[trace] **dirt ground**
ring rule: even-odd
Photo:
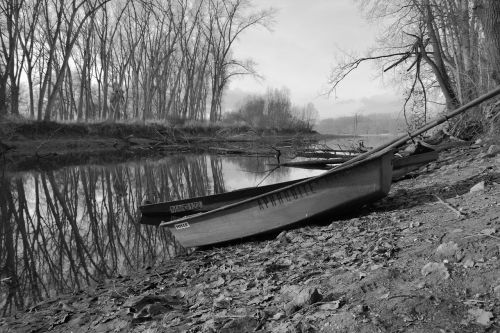
[[[48,300],[12,317],[0,319],[0,332],[221,332],[500,332],[500,154],[486,157],[486,150],[497,140],[441,152],[438,161],[394,184],[388,197],[372,205],[364,207],[351,216],[320,226],[308,226],[284,232],[273,238],[195,252],[175,259],[162,267],[149,269],[130,276],[119,276],[94,287]]]

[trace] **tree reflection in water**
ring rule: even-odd
[[[2,316],[27,307],[46,298],[65,291],[80,289],[109,277],[127,273],[140,267],[157,265],[183,251],[174,241],[171,235],[164,229],[138,224],[139,214],[138,207],[144,199],[154,202],[185,198],[223,192],[228,188],[224,178],[225,167],[235,166],[232,159],[216,157],[187,155],[165,158],[158,161],[144,161],[108,166],[79,166],[44,172],[30,172],[0,177],[0,208],[0,308]],[[266,170],[267,159],[244,159],[237,162],[237,168],[252,169],[257,171]],[[243,171],[246,182],[239,183],[237,187],[251,186],[256,178],[263,178],[264,174],[249,175]],[[280,181],[288,179],[288,169],[281,169],[272,177]]]
[[[105,167],[97,166],[80,166],[45,172],[31,172],[0,177],[0,306],[1,314],[5,315],[61,292],[83,288],[87,285],[117,274],[123,274],[140,267],[158,264],[182,251],[165,229],[137,224],[139,216],[138,206],[146,198],[152,201],[170,200],[213,193],[214,189],[208,187],[212,182],[216,191],[224,190],[224,181],[220,170],[221,164],[216,158],[211,159],[212,179],[208,177],[207,156],[192,156],[165,159],[160,161],[123,164]]]

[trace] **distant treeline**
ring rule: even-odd
[[[405,130],[406,126],[404,118],[391,114],[369,114],[367,115],[348,116],[344,117],[323,119],[316,125],[315,130],[320,133],[327,134],[349,135],[362,134],[394,134]]]
[[[37,0],[1,0],[0,6],[0,117],[15,118],[22,116],[36,120],[91,121],[102,120],[158,120],[163,121],[204,120],[217,121],[221,115],[221,101],[224,90],[233,76],[254,73],[253,63],[248,60],[236,59],[232,52],[233,44],[243,31],[258,25],[266,25],[274,12],[270,10],[255,10],[248,0],[114,0],[75,0],[67,1]]]
[[[265,95],[256,95],[247,98],[237,111],[229,112],[224,115],[224,122],[237,125],[250,126],[251,128],[260,129],[270,128],[280,130],[284,130],[291,129],[305,131],[311,131],[318,117],[318,111],[311,102],[304,106],[297,106],[292,104],[289,91],[285,88],[280,89],[269,89]]]

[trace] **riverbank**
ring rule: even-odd
[[[248,127],[199,125],[195,126],[170,127],[157,124],[135,124],[113,123],[78,124],[70,123],[66,124],[51,122],[12,122],[0,124],[0,158],[3,158],[8,170],[26,170],[34,168],[49,169],[69,165],[118,162],[141,156],[159,156],[178,153],[197,152],[212,152],[222,154],[231,153],[274,154],[272,147],[279,146],[289,147],[302,146],[315,142],[322,136],[312,131],[274,130],[270,129],[254,130]]]
[[[174,259],[162,267],[150,268],[129,276],[119,276],[96,284],[92,287],[52,298],[10,318],[0,319],[0,330],[16,332],[41,331],[130,332],[239,332],[464,332],[494,332],[500,329],[500,154],[485,154],[492,144],[499,144],[498,140],[440,152],[439,160],[394,185],[388,197],[356,212],[356,216],[345,217],[322,226],[309,226],[285,232],[272,239],[244,243],[202,251]]]

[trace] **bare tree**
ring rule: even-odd
[[[211,57],[211,72],[212,70],[211,90],[210,121],[213,122],[219,119],[223,92],[231,77],[237,75],[256,74],[252,61],[241,61],[233,58],[231,53],[232,47],[241,33],[253,26],[269,26],[271,20],[273,16],[273,10],[263,10],[245,15],[244,11],[248,10],[249,2],[245,0],[209,0],[209,14],[208,21],[206,25],[206,34],[209,38]]]
[[[23,60],[23,54],[18,52],[20,17],[20,13],[24,0],[2,0],[0,3],[0,26],[1,30],[0,35],[0,45],[1,49],[0,66],[0,116],[7,114],[7,99],[10,103],[10,113],[17,115],[19,112],[18,106],[19,92],[19,81]]]
[[[384,73],[391,70],[407,79],[409,87],[406,93],[405,113],[409,107],[413,112],[423,112],[425,122],[429,95],[437,89],[444,98],[448,109],[452,109],[477,97],[480,92],[487,90],[491,83],[482,75],[484,66],[481,48],[482,38],[480,31],[478,16],[475,10],[476,0],[402,0],[387,2],[376,0],[366,0],[361,2],[370,19],[382,19],[391,23],[380,40],[381,44],[377,50],[365,57],[359,58],[350,58],[338,65],[331,74],[330,86],[333,91],[343,79],[364,61],[375,60],[382,64]],[[459,131],[462,121],[477,121],[463,118],[455,122],[455,129]],[[476,118],[478,113],[473,113],[471,117]]]

